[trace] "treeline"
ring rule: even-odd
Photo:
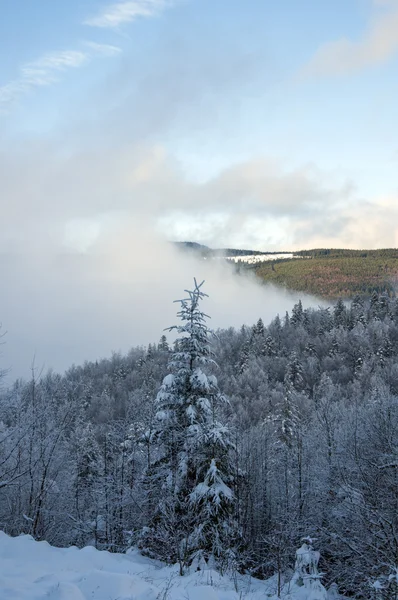
[[[371,598],[377,581],[379,598],[395,598],[398,544],[398,299],[374,293],[368,303],[358,297],[348,306],[340,300],[333,309],[303,309],[300,302],[284,318],[276,317],[267,328],[260,319],[254,326],[218,331],[211,344],[212,360],[201,362],[204,377],[197,377],[195,399],[210,398],[199,421],[215,432],[207,407],[224,393],[230,401],[218,403],[217,416],[229,448],[217,458],[229,457],[225,468],[234,500],[232,512],[226,507],[223,513],[235,534],[219,538],[222,545],[233,554],[236,568],[262,578],[289,570],[299,540],[307,535],[317,539],[327,586],[336,582],[341,592],[350,597]],[[120,552],[137,543],[150,549],[155,547],[157,524],[170,512],[159,513],[160,465],[171,465],[174,445],[163,436],[159,414],[169,414],[163,403],[184,396],[179,370],[187,368],[187,349],[176,344],[171,349],[164,335],[158,344],[133,349],[126,355],[73,367],[62,376],[51,372],[41,376],[33,370],[31,381],[18,381],[0,396],[0,527],[10,534],[26,533],[60,546],[93,544],[99,548]],[[186,483],[199,513],[204,503],[196,484],[208,480],[215,469],[201,473],[202,465],[188,462]],[[202,445],[199,455],[211,459],[210,446]],[[167,525],[160,535],[171,535]],[[163,379],[170,371],[175,379]]]
[[[259,263],[251,267],[262,281],[273,283],[291,290],[312,294],[330,300],[335,300],[340,297],[352,299],[356,294],[368,299],[373,292],[394,295],[398,273],[398,251],[365,251],[362,255],[361,251],[320,251],[308,251],[314,253],[309,257],[307,251],[298,253],[302,257],[286,260]]]
[[[214,249],[199,243],[186,241],[187,242],[172,242],[179,249],[185,251],[191,251],[196,253],[203,258],[216,257],[230,257],[254,255],[271,254],[289,254],[292,252],[286,251],[264,251],[243,249],[227,248],[222,248]]]
[[[317,249],[303,250],[295,252],[296,256],[319,258],[325,257],[334,258],[349,258],[351,257],[356,258],[360,257],[361,258],[398,258],[398,248],[376,249],[369,250],[363,249],[336,249],[332,248],[326,249],[327,248],[322,249]]]
[[[227,248],[225,249],[217,249],[213,250],[214,254],[221,256],[233,257],[253,255],[256,256],[265,254],[269,255],[290,254],[292,253],[288,251],[269,251],[247,250]]]

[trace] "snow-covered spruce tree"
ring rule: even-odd
[[[176,330],[179,335],[168,365],[170,372],[164,379],[156,400],[157,406],[156,421],[152,436],[152,442],[158,444],[158,456],[148,468],[145,479],[149,503],[152,507],[152,515],[147,527],[143,529],[139,542],[139,547],[143,553],[171,563],[179,562],[181,575],[193,561],[212,560],[220,567],[224,566],[227,558],[232,555],[237,536],[237,529],[234,519],[234,482],[232,456],[233,447],[228,429],[218,420],[219,410],[225,399],[219,390],[215,376],[204,372],[215,365],[209,343],[210,332],[206,323],[207,316],[200,310],[199,303],[206,295],[201,289],[203,282],[199,285],[194,279],[194,289],[188,292],[188,298],[179,301],[181,306],[178,316],[183,323],[168,329]]]

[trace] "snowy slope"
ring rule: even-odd
[[[0,531],[0,600],[243,600],[257,600],[274,597],[276,581],[270,580],[263,582],[246,577],[235,581],[227,577],[222,577],[212,569],[179,577],[177,567],[168,567],[141,556],[136,550],[126,555],[98,551],[91,547],[87,547],[80,550],[74,547],[64,549],[52,547],[46,542],[35,542],[31,536],[21,536],[13,539]],[[298,600],[304,600],[303,590],[295,587],[283,596]]]
[[[248,255],[244,255],[230,256],[220,257],[226,260],[231,261],[236,263],[240,262],[250,264],[255,264],[260,262],[264,262],[273,261],[280,259],[291,259],[295,257],[293,253],[286,254],[268,254]],[[215,258],[220,258],[219,256]]]

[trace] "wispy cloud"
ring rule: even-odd
[[[310,61],[301,71],[301,76],[339,76],[361,71],[366,68],[377,66],[386,62],[398,53],[398,0],[373,0],[376,6],[384,8],[383,12],[376,15],[372,20],[366,32],[356,41],[345,38],[326,43],[320,47]]]
[[[96,56],[114,56],[122,51],[121,49],[115,46],[103,44],[99,44],[89,41],[83,42],[84,50],[68,50],[56,51],[46,54],[34,61],[26,63],[20,67],[19,76],[15,79],[0,87],[0,113],[7,113],[15,102],[21,97],[28,94],[37,88],[51,85],[59,81],[61,73],[71,69],[79,68],[87,64],[90,60]]]
[[[95,27],[104,28],[116,28],[125,23],[131,22],[140,17],[152,17],[156,16],[171,5],[171,0],[124,0],[110,4],[103,9],[99,14],[86,20],[84,24]]]
[[[103,44],[96,43],[91,41],[85,41],[84,43],[85,47],[89,49],[92,53],[100,56],[109,57],[116,56],[122,52],[121,48],[113,45]]]

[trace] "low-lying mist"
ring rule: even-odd
[[[1,366],[9,370],[7,381],[29,376],[33,360],[38,371],[50,368],[61,372],[72,365],[109,356],[114,351],[126,352],[133,346],[157,342],[165,328],[177,322],[176,313],[179,307],[172,301],[185,297],[184,290],[192,286],[193,277],[206,281],[203,289],[210,297],[203,303],[203,310],[210,315],[212,329],[253,324],[260,316],[266,324],[278,313],[282,315],[293,306],[299,296],[271,286],[262,286],[249,273],[238,276],[228,264],[221,261],[205,261],[176,249],[173,245],[155,235],[144,225],[128,222],[122,226],[113,227],[113,232],[99,237],[86,252],[60,252],[58,247],[35,249],[29,254],[2,254],[1,267],[3,292],[1,315],[3,339]],[[302,297],[304,306],[317,305],[319,300],[309,297]]]

